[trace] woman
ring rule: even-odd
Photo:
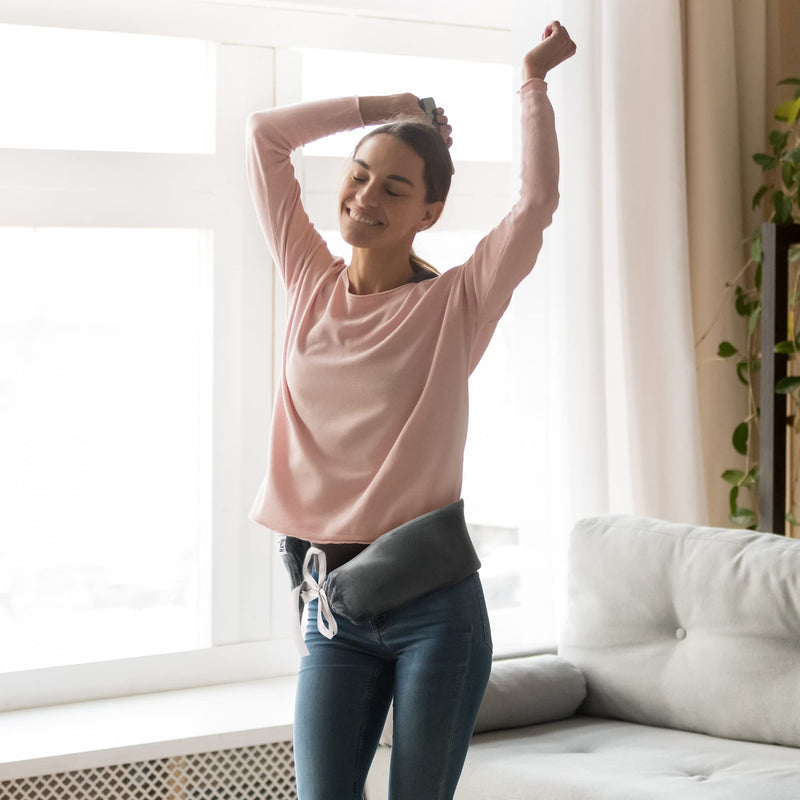
[[[477,571],[424,592],[422,596],[357,623],[331,609],[320,584],[334,569],[366,563],[395,530],[421,531],[420,523],[463,513],[460,498],[468,406],[467,380],[484,352],[516,285],[531,271],[558,202],[558,156],[552,108],[546,96],[545,74],[577,49],[564,28],[554,21],[522,62],[522,189],[513,209],[481,243],[467,262],[439,274],[411,251],[416,233],[433,225],[442,213],[452,170],[448,149],[452,130],[441,107],[430,124],[414,95],[350,98],[304,103],[253,114],[249,119],[248,175],[257,213],[286,286],[288,315],[281,381],[273,413],[267,472],[249,517],[287,537],[290,553],[308,548],[304,573],[290,560],[290,572],[312,603],[298,683],[294,734],[299,800],[360,799],[389,705],[394,698],[394,729],[390,786],[392,800],[434,800],[453,796],[490,670],[492,645],[485,605]],[[350,264],[333,257],[304,212],[290,160],[293,148],[342,130],[390,122],[400,116],[405,120],[371,131],[357,146],[340,188],[338,212],[342,237],[354,248]],[[402,558],[434,574],[424,540],[416,539],[415,551],[403,550]],[[378,592],[395,593],[390,569],[377,575]]]

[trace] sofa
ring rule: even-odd
[[[556,652],[495,661],[457,793],[459,800],[800,800],[800,541],[768,533],[694,526],[629,515],[607,515],[581,520],[571,534],[568,559],[568,609]],[[366,800],[386,799],[391,748],[391,718],[366,784]]]

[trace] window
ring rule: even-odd
[[[0,365],[3,423],[0,429],[0,484],[4,485],[0,532],[2,603],[0,607],[0,672],[128,657],[208,646],[206,631],[199,618],[198,571],[202,508],[201,473],[210,439],[205,409],[210,337],[208,308],[210,237],[199,230],[56,228],[0,229]]]
[[[16,148],[183,153],[210,153],[214,151],[214,48],[211,43],[190,39],[100,31],[73,30],[20,25],[0,25],[0,105],[3,109],[3,123],[0,127],[0,148]]]
[[[270,601],[271,543],[247,518],[247,503],[256,493],[268,422],[262,410],[270,404],[272,355],[269,327],[272,287],[262,238],[245,189],[244,132],[247,113],[273,104],[273,50],[172,36],[0,24],[1,57],[14,64],[0,88],[0,98],[15,123],[0,130],[0,481],[6,490],[0,496],[0,680],[2,697],[39,697],[45,703],[207,681],[211,663],[215,680],[233,680],[285,673],[291,661]],[[137,657],[135,672],[113,667]]]

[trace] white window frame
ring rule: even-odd
[[[195,38],[218,43],[216,154],[182,155],[0,149],[0,226],[187,227],[209,229],[214,236],[212,396],[213,452],[210,468],[208,551],[214,558],[200,570],[215,590],[208,614],[212,647],[202,650],[0,674],[0,710],[29,707],[283,675],[296,671],[298,659],[287,633],[286,580],[269,532],[246,517],[265,470],[270,417],[279,364],[284,318],[284,293],[251,207],[244,167],[244,124],[250,111],[297,100],[300,92],[298,56],[289,47],[355,50],[502,63],[511,61],[511,34],[508,29],[363,17],[345,13],[235,3],[222,0],[77,0],[6,0],[0,10],[0,23],[86,29]],[[325,205],[331,190],[324,174],[337,159],[308,159],[308,169],[299,169],[309,206]],[[462,166],[475,175],[464,182],[466,194],[505,179],[502,165]],[[453,197],[451,216],[467,227],[474,203]],[[130,192],[130,202],[120,202],[120,185]],[[472,0],[464,3],[465,13],[482,5]],[[498,197],[495,220],[507,210]]]

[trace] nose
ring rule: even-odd
[[[356,193],[356,200],[363,206],[377,206],[377,197],[376,188],[373,182],[370,180],[361,185]]]

